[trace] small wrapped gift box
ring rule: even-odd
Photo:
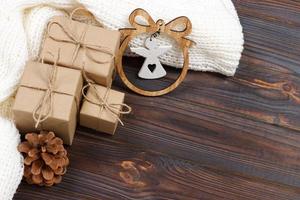
[[[76,69],[84,69],[89,77],[98,84],[106,86],[110,86],[112,81],[112,76],[114,72],[114,57],[119,49],[120,41],[120,32],[109,30],[96,26],[79,22],[63,16],[59,16],[51,19],[48,25],[47,35],[44,42],[41,54],[46,62],[50,62],[54,59],[46,52],[50,52],[55,55],[59,49],[61,49],[60,58],[58,62],[58,65]]]
[[[125,94],[102,86],[93,84],[89,88],[85,97],[80,113],[80,125],[86,127],[102,132],[107,133],[113,135],[116,129],[119,121],[122,125],[123,124],[119,117],[120,117],[120,114],[129,114],[131,110],[130,107],[123,103],[124,101]],[[123,111],[124,106],[129,111]]]
[[[82,75],[80,71],[72,69],[30,61],[27,64],[20,83],[16,96],[13,108],[13,112],[16,125],[22,134],[23,133],[34,132],[41,129],[55,132],[55,134],[63,140],[65,144],[70,145],[72,144],[77,122],[77,116],[79,104],[81,97],[81,91],[83,83]]]

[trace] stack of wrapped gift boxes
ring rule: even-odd
[[[113,135],[120,120],[119,116],[122,112],[122,108],[125,94],[114,90],[110,89],[112,83],[114,72],[114,57],[119,49],[120,41],[120,31],[115,31],[107,30],[103,28],[89,24],[76,21],[70,18],[60,16],[52,18],[47,27],[47,34],[40,55],[41,60],[37,62],[32,61],[28,62],[25,68],[16,97],[13,109],[16,124],[21,133],[35,132],[41,130],[53,131],[58,137],[62,138],[65,144],[71,145],[74,137],[78,117],[80,125]],[[83,88],[86,88],[86,93],[83,93]]]

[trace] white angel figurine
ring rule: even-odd
[[[138,74],[139,77],[145,79],[158,79],[163,77],[167,74],[160,61],[158,57],[162,55],[172,48],[172,46],[159,46],[157,43],[155,38],[147,38],[145,42],[145,47],[131,48],[131,51],[137,54],[146,58],[143,65]]]

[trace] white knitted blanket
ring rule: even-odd
[[[76,6],[80,3],[93,13],[107,28],[114,29],[125,27],[129,27],[128,16],[135,8],[140,7],[148,11],[155,20],[163,17],[167,22],[179,16],[184,15],[189,17],[193,24],[193,32],[190,37],[193,40],[198,44],[190,50],[191,57],[190,62],[190,68],[196,70],[218,72],[230,76],[234,75],[236,69],[243,49],[243,38],[242,29],[237,14],[231,1],[229,0],[142,0],[137,1],[125,0],[80,0],[76,1],[68,0],[0,0],[1,4],[0,13],[0,102],[9,96],[18,82],[26,62],[29,59],[36,58],[40,48],[45,26],[47,22],[52,16],[62,14],[57,8],[71,8]],[[174,48],[161,58],[163,63],[177,67],[181,65],[182,61],[180,52]],[[132,45],[141,45],[143,41],[138,39]]]
[[[18,152],[17,147],[20,141],[20,136],[18,131],[15,127],[13,123],[0,117],[0,128],[1,126],[0,134],[0,200],[7,200],[12,199],[15,192],[22,178],[23,174],[23,159],[22,155]]]
[[[128,21],[128,17],[133,10],[140,7],[148,11],[155,20],[162,18],[167,22],[179,16],[183,15],[187,16],[191,19],[193,26],[193,31],[189,38],[195,41],[197,45],[193,46],[190,51],[190,68],[194,70],[218,72],[228,76],[233,76],[237,68],[243,47],[243,36],[242,29],[235,8],[230,0],[140,0],[136,1],[128,0],[17,0],[0,0],[0,103],[8,98],[13,92],[19,80],[24,68],[26,62],[30,59],[36,59],[39,53],[44,32],[47,23],[52,16],[66,14],[62,10],[69,10],[79,6],[84,6],[96,16],[96,18],[102,22],[106,28],[115,29],[130,27]],[[20,168],[18,155],[16,152],[11,156],[15,156],[15,163],[9,162],[8,166],[1,163],[7,163],[8,157],[3,157],[3,152],[12,151],[13,153],[18,137],[13,137],[10,146],[3,150],[0,145],[0,181],[6,184],[0,184],[0,200],[12,199],[12,195],[15,191],[19,182],[19,178],[14,181],[10,181],[15,175],[13,169]],[[163,63],[176,67],[180,67],[182,63],[182,57],[180,51],[174,48],[161,58]],[[4,125],[7,128],[3,133],[15,133],[15,129],[11,129],[10,125],[3,124],[10,122],[1,122],[0,129],[2,132]],[[139,38],[133,41],[132,46],[138,46],[142,45],[143,40]],[[173,42],[166,40],[160,40],[161,44]],[[1,138],[1,143],[3,137],[9,137],[2,133]]]

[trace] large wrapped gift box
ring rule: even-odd
[[[50,98],[49,91],[51,75],[53,72],[55,66],[30,61],[27,64],[20,83],[20,86],[17,92],[13,109],[14,117],[17,128],[23,133],[33,132],[41,129],[55,132],[58,137],[62,138],[65,144],[71,145],[72,143],[77,123],[78,109],[81,97],[81,91],[83,83],[81,72],[77,70],[56,66],[56,75],[53,81],[51,96]],[[44,118],[48,110],[50,111],[50,115],[45,121],[41,122],[37,128],[35,127],[36,123],[33,117],[33,114],[40,114]],[[34,112],[38,106],[41,106],[37,113]]]
[[[105,133],[113,135],[114,134],[118,124],[120,115],[120,110],[121,112],[123,101],[124,103],[125,94],[99,85],[94,85],[95,88],[89,88],[86,95],[89,100],[85,99],[81,108],[80,115],[80,125],[86,127]],[[107,107],[99,105],[103,103],[103,100],[108,105],[113,105],[112,109],[114,113],[111,112]],[[98,94],[102,100],[100,101],[96,94],[96,89]]]
[[[48,25],[47,35],[44,42],[42,52],[41,54],[46,62],[50,62],[54,59],[46,52],[50,52],[55,55],[60,49],[60,58],[58,62],[58,65],[76,69],[84,69],[86,72],[88,77],[95,81],[98,84],[106,86],[111,86],[112,78],[114,71],[114,56],[116,55],[119,48],[121,35],[119,31],[115,31],[109,30],[96,26],[76,21],[63,16],[58,16],[51,19]]]

